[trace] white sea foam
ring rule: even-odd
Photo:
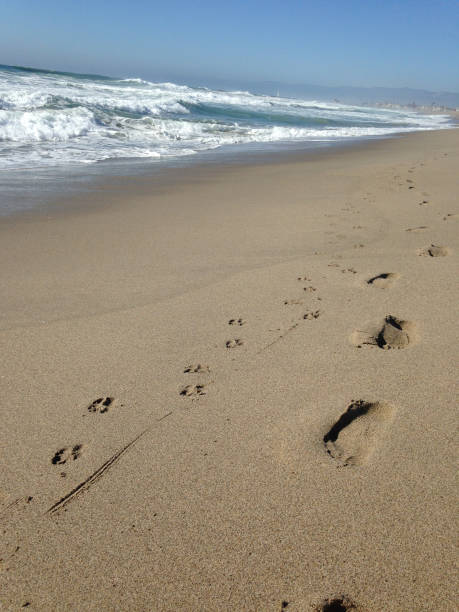
[[[66,109],[58,113],[47,110],[35,110],[31,112],[19,111],[6,111],[0,110],[0,141],[14,141],[24,144],[43,141],[65,141],[80,136],[87,135],[91,130],[95,130],[96,126],[92,114],[85,109],[78,108],[76,109]]]
[[[186,155],[227,145],[254,143],[318,142],[382,136],[394,133],[448,127],[447,118],[439,115],[431,116],[393,110],[373,109],[340,104],[262,96],[242,91],[229,92],[165,83],[153,83],[136,78],[119,80],[75,75],[5,69],[0,69],[0,167],[32,167],[78,163],[90,163],[107,159],[130,158],[146,158],[155,159]]]

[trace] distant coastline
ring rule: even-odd
[[[459,112],[459,108],[455,108],[434,103],[430,105],[423,104],[419,105],[414,102],[407,104],[399,104],[388,102],[375,102],[371,104],[367,103],[363,103],[363,106],[368,106],[374,108],[380,108],[418,112],[422,114],[448,114],[453,117],[457,117]]]

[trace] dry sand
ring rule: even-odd
[[[2,535],[0,571],[0,609],[58,611],[358,611],[362,612],[455,611],[456,461],[454,390],[457,357],[459,132],[455,130],[418,134],[320,154],[287,157],[265,164],[218,166],[167,171],[162,179],[121,179],[75,200],[3,220],[0,225],[1,287],[0,377],[2,406],[0,508]]]

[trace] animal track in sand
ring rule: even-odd
[[[417,251],[418,255],[422,256],[439,257],[443,257],[449,255],[450,251],[448,247],[440,246],[431,244],[429,247],[426,247]]]
[[[443,218],[444,221],[452,219],[456,219],[459,218],[459,213],[447,213]]]
[[[340,270],[342,274],[343,273],[350,273],[355,274],[358,272],[353,268],[344,268]]]
[[[354,206],[354,205],[349,202],[346,202],[344,207],[341,208],[342,211],[356,214],[361,212]],[[372,195],[370,194],[365,194],[368,195]]]
[[[246,322],[244,319],[240,318],[236,319],[230,319],[228,322],[229,325],[236,325],[241,326],[245,324]]]
[[[350,338],[352,344],[358,348],[362,348],[365,345],[378,347],[385,350],[394,349],[402,349],[413,343],[416,339],[416,328],[415,324],[409,321],[401,320],[391,315],[387,315],[382,323],[367,328],[363,330],[357,330],[353,332]]]
[[[72,447],[66,447],[62,448],[55,452],[54,456],[52,457],[51,462],[54,465],[61,465],[66,463],[69,461],[74,461],[78,459],[81,455],[82,448],[83,444],[77,444]]]
[[[353,465],[364,465],[370,458],[395,414],[395,408],[386,402],[367,402],[363,400],[353,401],[346,410],[323,437],[324,445],[327,453],[342,467]]]
[[[180,392],[180,395],[189,397],[190,396],[201,395],[205,395],[206,391],[205,390],[206,386],[201,384],[197,384],[199,385],[188,385],[183,388]]]
[[[419,203],[420,206],[427,206],[429,203],[429,201],[424,199],[425,200],[423,200],[420,202]]]
[[[95,400],[87,407],[87,411],[92,413],[96,413],[103,414],[108,412],[109,408],[114,402],[114,397],[105,396],[107,397],[102,397]]]
[[[319,318],[320,314],[320,310],[315,310],[317,311],[309,311],[303,315],[303,319],[307,320],[311,320]]]
[[[303,291],[308,292],[315,292],[317,289],[316,288],[312,286],[307,286],[309,287],[305,287],[304,286]]]
[[[351,612],[349,611],[359,612],[356,604],[346,596],[341,596],[336,598],[328,599],[315,607],[315,612]]]
[[[428,228],[428,226],[420,226],[413,228],[409,228],[404,231],[408,232],[419,233],[427,230]]]
[[[184,373],[206,373],[210,372],[210,370],[209,366],[198,363],[199,364],[192,364],[188,366],[184,369]]]
[[[238,346],[242,346],[244,343],[242,339],[236,338],[234,339],[233,339],[226,341],[225,346],[229,349],[234,348]]]
[[[371,278],[366,281],[366,284],[379,288],[384,289],[391,287],[392,285],[400,276],[398,273],[382,273],[378,275]]]
[[[303,282],[310,282],[312,279],[307,276],[301,276],[297,278],[298,281]]]
[[[87,490],[107,473],[121,458],[127,451],[135,445],[138,440],[151,430],[152,425],[137,435],[113,454],[101,465],[68,493],[55,502],[47,511],[47,514],[56,514],[83,492]],[[159,422],[173,413],[170,412],[157,419]],[[60,474],[65,476],[65,472]]]
[[[284,305],[298,305],[303,304],[303,300],[299,299],[290,299],[284,301]]]

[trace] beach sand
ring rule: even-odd
[[[411,135],[308,155],[287,156],[264,163],[202,166],[165,171],[163,178],[118,179],[70,201],[54,203],[38,211],[6,218],[0,224],[2,306],[0,313],[1,456],[0,509],[2,534],[0,606],[1,610],[92,611],[358,611],[362,612],[455,611],[456,464],[454,389],[457,360],[459,131],[453,130]]]

